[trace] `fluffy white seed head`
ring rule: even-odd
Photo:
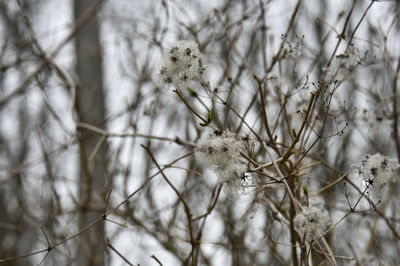
[[[203,82],[203,75],[204,69],[202,66],[201,55],[198,46],[195,42],[191,41],[178,41],[168,47],[164,53],[163,60],[163,64],[159,72],[159,80],[161,85],[169,87],[173,86],[178,87],[187,86],[194,82]]]
[[[282,53],[283,58],[287,58],[296,59],[300,57],[301,57],[302,53],[301,51],[302,47],[302,39],[297,39],[296,42],[292,43],[293,42],[286,42],[284,47],[283,54]]]
[[[398,171],[399,165],[395,159],[391,159],[378,153],[373,155],[367,155],[365,160],[363,160],[358,168],[360,176],[367,186],[373,190],[379,195],[380,195],[382,191],[386,184],[392,180]]]
[[[221,131],[211,128],[210,128],[206,134],[198,141],[198,147],[196,151],[196,156],[205,167],[209,168],[217,174],[221,183],[233,182],[230,184],[239,184],[242,179],[243,181],[246,177],[247,166],[241,160],[240,152],[243,152],[244,146],[242,141],[233,134],[227,131]]]
[[[358,48],[353,45],[350,45],[347,51],[343,54],[337,56],[337,62],[339,66],[340,67],[350,72],[354,71],[355,68],[362,62],[362,58],[358,49]]]
[[[306,240],[314,240],[320,237],[324,232],[327,228],[330,222],[330,220],[328,212],[319,208],[315,206],[305,208],[299,213],[295,216],[294,221],[295,228],[299,232],[301,236],[305,236]]]
[[[362,56],[358,48],[353,45],[350,45],[346,52],[342,54],[337,55],[333,61],[331,66],[327,69],[325,69],[325,77],[326,81],[339,80],[343,80],[349,77],[355,70],[359,65],[365,62],[366,58]]]
[[[210,129],[208,133],[199,140],[198,145],[197,155],[201,162],[206,166],[212,168],[219,168],[224,169],[238,158],[240,151],[240,144],[234,137],[231,133],[227,132],[221,132],[217,130]]]

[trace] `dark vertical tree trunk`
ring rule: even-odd
[[[105,128],[105,98],[102,83],[102,57],[99,36],[99,27],[97,16],[93,16],[90,22],[85,25],[76,37],[76,70],[78,78],[76,109],[79,121],[91,124],[101,128]],[[80,163],[80,182],[79,186],[80,200],[80,217],[79,222],[81,228],[87,225],[92,221],[101,216],[104,206],[105,191],[107,190],[106,172],[107,168],[107,149],[106,142],[99,143],[103,141],[100,136],[89,131],[81,129],[79,133]],[[81,235],[77,252],[79,265],[94,265],[98,266],[105,265],[105,235],[104,224],[101,223]],[[90,0],[74,0],[75,20],[81,17],[94,1]]]

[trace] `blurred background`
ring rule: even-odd
[[[296,199],[305,207],[312,198],[329,212],[332,225],[340,221],[325,237],[339,265],[400,265],[400,210],[398,172],[382,193],[374,193],[360,178],[357,168],[367,155],[378,153],[400,161],[399,112],[400,32],[400,8],[397,1],[339,0],[280,1],[276,0],[108,0],[1,0],[0,5],[0,265],[187,265],[305,265],[312,260],[316,266],[332,263],[317,244],[312,249],[292,227],[296,211],[275,168],[257,170],[257,165],[270,163],[272,159],[284,158],[279,163]],[[214,172],[200,164],[194,155],[196,143],[206,130],[205,124],[228,130],[241,138],[249,137],[251,144],[248,155],[256,162],[249,170],[249,181],[233,195],[220,183]],[[167,48],[178,40],[191,40],[199,45],[206,84],[181,95],[157,81]],[[265,150],[268,145],[272,158]]]

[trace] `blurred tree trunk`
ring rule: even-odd
[[[105,98],[102,83],[102,59],[99,36],[99,28],[97,16],[95,14],[76,36],[76,71],[78,79],[76,109],[79,121],[91,124],[101,128],[105,128]],[[104,206],[105,191],[107,190],[106,174],[107,166],[107,146],[105,141],[98,135],[86,130],[82,129],[78,131],[79,137],[80,159],[80,182],[79,186],[80,200],[80,228],[84,227],[97,218],[101,216]],[[77,252],[78,257],[78,265],[94,265],[98,266],[105,265],[105,233],[104,224],[100,223],[90,230],[82,234],[79,239],[79,244]],[[90,0],[75,0],[74,4],[75,20],[79,19],[90,7],[94,2]]]

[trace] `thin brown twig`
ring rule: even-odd
[[[115,248],[111,243],[109,239],[107,237],[106,245],[114,252],[123,260],[129,265],[134,266],[131,262],[116,249]]]
[[[163,178],[174,191],[177,196],[182,203],[183,204],[187,220],[189,232],[190,240],[192,247],[191,255],[194,251],[196,246],[196,242],[194,239],[194,237],[192,225],[192,214],[189,205],[181,194],[176,187],[172,184],[164,173],[163,170],[156,160],[154,156],[149,147],[150,146],[141,145],[147,152],[154,163],[157,167]],[[195,262],[193,255],[192,257],[192,266],[196,265],[196,260]]]
[[[172,138],[157,136],[150,135],[146,134],[134,133],[115,133],[109,132],[105,130],[90,124],[83,122],[77,122],[76,124],[78,128],[82,128],[87,129],[107,137],[118,137],[122,138],[129,137],[140,137],[148,139],[153,139],[165,141],[169,141],[177,143],[177,144],[186,146],[191,147],[195,147],[196,145],[192,143],[182,140],[178,137]]]
[[[149,256],[156,261],[160,266],[164,266],[163,265],[159,259],[153,254],[154,255]]]

